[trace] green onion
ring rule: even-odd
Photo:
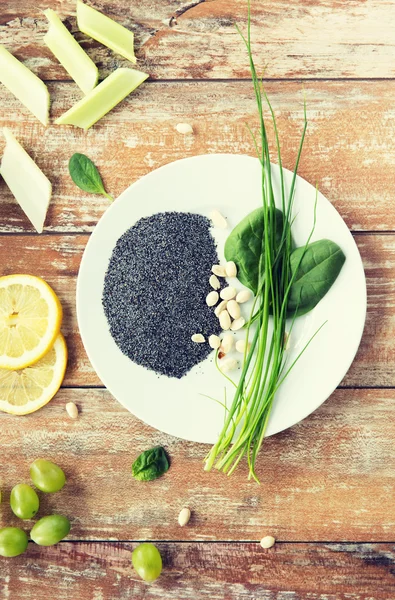
[[[246,347],[241,375],[235,391],[232,403],[226,410],[226,418],[218,440],[206,458],[205,470],[209,471],[214,467],[230,475],[244,456],[248,459],[249,477],[260,483],[255,470],[256,459],[263,442],[275,396],[282,383],[319,330],[311,338],[291,365],[287,366],[286,337],[291,333],[297,310],[291,322],[290,331],[286,332],[288,299],[295,274],[291,274],[290,257],[292,252],[291,219],[297,172],[307,127],[306,106],[304,102],[304,126],[289,194],[285,190],[278,129],[274,112],[256,71],[251,46],[251,23],[250,2],[248,2],[248,18],[247,37],[237,28],[242,39],[246,45],[259,118],[259,140],[252,136],[262,168],[262,194],[264,229],[260,264],[258,289],[246,331]],[[284,218],[280,244],[276,241],[275,202],[271,170],[269,148],[264,118],[265,103],[269,110],[274,128],[278,162],[280,171],[281,205]],[[308,246],[314,229],[316,216],[315,211],[312,229],[304,249]],[[270,319],[273,325],[273,333],[268,332]],[[252,334],[252,323],[257,329]],[[248,350],[249,338],[252,344]]]

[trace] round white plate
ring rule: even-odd
[[[223,423],[223,407],[205,396],[224,400],[224,379],[215,369],[212,355],[180,380],[160,376],[134,363],[121,352],[111,337],[102,305],[102,294],[105,275],[113,249],[119,237],[140,219],[158,212],[173,211],[196,212],[207,216],[216,207],[228,220],[229,230],[212,230],[218,245],[219,256],[222,261],[224,242],[231,229],[249,212],[261,205],[261,171],[259,161],[247,155],[201,155],[174,162],[154,171],[131,186],[112,204],[100,220],[88,242],[81,264],[77,288],[77,312],[80,331],[86,351],[99,377],[115,398],[140,419],[161,431],[192,441],[214,443]],[[322,323],[328,321],[307,349],[278,392],[266,435],[272,435],[297,423],[318,408],[338,386],[352,363],[361,339],[366,315],[366,286],[364,272],[358,249],[344,221],[326,198],[319,193],[317,207],[317,224],[312,240],[328,238],[336,242],[346,255],[346,261],[338,278],[328,293],[313,311],[297,320],[290,340],[289,361],[293,360]],[[295,195],[293,235],[298,247],[304,244],[311,231],[316,189],[298,176]],[[278,186],[279,171],[276,165],[272,167],[276,197],[280,198]],[[292,173],[285,170],[285,183],[289,190]],[[233,390],[229,387],[226,398],[231,399]]]

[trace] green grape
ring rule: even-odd
[[[41,518],[33,527],[30,534],[31,539],[37,544],[43,546],[51,546],[56,544],[69,534],[70,528],[70,523],[68,519],[61,515],[51,515]]]
[[[39,499],[36,492],[34,491],[32,487],[26,484],[18,484],[11,490],[10,501],[11,508],[14,514],[21,519],[31,519],[37,512],[39,508]]]
[[[139,576],[145,581],[150,582],[154,581],[160,576],[162,569],[162,559],[159,551],[156,546],[150,543],[142,543],[132,552],[132,563]]]
[[[7,557],[14,557],[19,555],[25,552],[27,548],[28,544],[28,537],[24,531],[18,528],[14,527],[8,527],[0,529],[0,556]]]
[[[66,481],[65,475],[62,469],[52,462],[44,459],[37,459],[30,465],[30,475],[33,482],[38,489],[47,493],[51,493],[59,491],[64,485]]]

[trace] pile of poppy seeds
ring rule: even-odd
[[[211,289],[208,282],[211,274],[211,267],[219,262],[214,240],[210,232],[210,221],[201,215],[189,213],[165,212],[141,219],[120,237],[113,251],[105,278],[102,302],[112,336],[122,352],[137,364],[169,377],[181,378],[213,351],[208,344],[195,344],[190,337],[198,331],[207,338],[212,334],[220,335],[221,328],[212,308],[207,306],[205,299]]]

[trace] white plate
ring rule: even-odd
[[[81,263],[77,288],[77,310],[79,327],[86,351],[99,377],[114,396],[136,416],[157,429],[188,440],[211,443],[215,442],[223,421],[223,407],[203,395],[224,400],[224,380],[214,367],[212,355],[181,380],[166,378],[135,364],[120,351],[111,337],[102,305],[102,295],[104,278],[113,249],[119,237],[142,217],[165,211],[187,211],[208,215],[214,207],[228,218],[229,230],[213,230],[222,261],[224,242],[230,230],[248,213],[261,205],[261,176],[259,160],[241,155],[204,155],[174,162],[149,174],[128,188],[108,209],[96,227],[88,243]],[[344,221],[326,198],[319,193],[317,207],[317,223],[313,239],[328,238],[339,244],[346,256],[346,262],[335,284],[313,311],[297,320],[292,335],[289,361],[293,359],[323,322],[328,321],[303,355],[277,394],[267,433],[272,435],[297,423],[318,408],[338,386],[352,363],[361,339],[366,315],[366,286],[364,272],[358,249]],[[316,190],[299,176],[296,184],[294,236],[297,245],[303,245],[311,230]],[[278,166],[273,166],[274,186],[278,189]],[[290,186],[292,173],[285,171],[286,187]],[[228,388],[228,399],[233,391]]]

